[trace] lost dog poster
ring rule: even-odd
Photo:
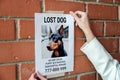
[[[54,74],[58,73],[65,72],[73,71],[74,61],[74,21],[73,17],[69,14],[60,14],[42,13],[35,13],[35,61],[36,71],[38,71],[42,74],[45,75]]]

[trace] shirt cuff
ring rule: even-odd
[[[106,64],[108,61],[113,59],[111,55],[107,52],[100,42],[96,39],[98,38],[94,38],[93,40],[88,43],[87,41],[81,48],[81,51],[85,53],[89,59],[93,64],[96,68],[101,64],[102,61],[102,65],[104,62]]]
[[[89,47],[90,45],[90,49],[92,47],[93,48],[95,46],[92,46],[98,42],[98,41],[95,37],[94,39],[89,42],[90,43],[86,42],[85,41],[85,45],[84,43],[83,46],[79,49],[85,53],[85,49],[86,51]]]

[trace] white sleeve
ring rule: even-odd
[[[103,79],[104,80],[120,80],[120,66],[117,60],[113,59],[111,55],[106,51],[99,41],[95,38],[91,41],[92,42],[86,43],[81,47],[81,49],[87,56],[94,66],[97,71],[101,76]]]

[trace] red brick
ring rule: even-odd
[[[106,22],[106,34],[105,32],[106,36],[116,36],[120,35],[120,22]]]
[[[16,35],[15,34],[15,24],[14,20],[0,20],[0,40],[14,40]]]
[[[75,37],[83,37],[84,35],[83,31],[77,26],[74,27],[75,29],[74,28],[75,32]]]
[[[98,0],[101,2],[113,3],[113,0]]]
[[[110,54],[112,55],[114,59],[118,60],[120,63],[120,53],[113,53],[115,54]]]
[[[17,80],[16,77],[16,66],[14,65],[6,65],[4,66],[0,66],[0,80]]]
[[[100,41],[108,52],[113,53],[120,51],[119,50],[119,42],[118,38],[102,38],[98,40],[100,40]]]
[[[80,49],[85,42],[84,40],[75,40],[75,48],[73,49],[75,49],[74,53],[75,51],[75,56],[78,55],[83,55],[82,51]]]
[[[79,10],[84,11],[85,9],[85,5],[83,3],[73,2],[67,1],[63,1],[49,0],[44,0],[45,4],[45,11],[64,11],[65,13],[69,13],[69,11],[74,11]]]
[[[84,1],[84,2],[88,1],[89,2],[93,2],[91,1],[95,2],[97,0],[81,0],[79,1]]]
[[[34,21],[32,20],[21,20],[20,23],[20,39],[21,39],[25,38],[23,39],[28,38],[34,38],[35,33],[34,35],[35,32],[34,29],[35,31],[34,25]]]
[[[118,11],[116,10],[118,10],[116,6],[102,5],[92,4],[88,4],[88,9],[89,17],[93,19],[107,19],[116,20],[118,17]]]
[[[120,4],[120,0],[115,0],[115,3]]]
[[[80,57],[75,57],[74,69],[75,70],[69,73],[74,74],[85,72],[91,71],[95,70],[93,65],[91,63],[87,58],[86,56],[78,56]]]
[[[32,64],[21,64],[20,69],[20,74],[21,80],[28,80],[30,76],[34,71],[35,73],[35,67],[34,63],[30,63]]]
[[[34,13],[36,12],[40,12],[41,8],[40,7],[40,0],[19,0],[21,1],[17,0],[1,0],[0,3],[0,16],[4,16],[19,17],[34,17]]]
[[[96,73],[90,73],[92,74],[88,74],[80,76],[80,80],[96,80]]]
[[[60,79],[61,80],[76,80],[76,77],[68,77],[70,78]]]
[[[4,43],[0,43],[0,54],[3,56],[0,56],[0,63],[11,62],[19,61],[32,60],[34,59],[34,43],[32,42],[8,42]]]
[[[92,30],[95,36],[103,36],[103,22],[101,22],[91,21],[90,24]]]
[[[103,80],[99,74],[98,75],[98,80]]]

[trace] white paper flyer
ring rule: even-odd
[[[49,75],[59,73],[73,71],[74,65],[74,21],[73,17],[69,14],[62,14],[44,13],[35,13],[35,65],[36,71],[38,71],[43,75]]]

